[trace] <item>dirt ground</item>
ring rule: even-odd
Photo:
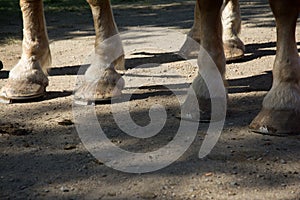
[[[246,46],[246,56],[239,61],[228,63],[226,76],[230,85],[229,90],[228,113],[221,137],[211,153],[203,159],[198,159],[198,152],[207,129],[207,124],[201,124],[195,140],[186,153],[170,166],[154,172],[143,174],[131,174],[111,169],[93,157],[83,145],[75,128],[72,107],[74,86],[79,68],[87,62],[87,57],[93,48],[94,39],[91,12],[64,12],[46,13],[53,63],[49,75],[50,83],[45,98],[30,102],[21,102],[0,105],[0,199],[214,199],[300,199],[300,137],[273,137],[260,135],[250,131],[247,126],[260,110],[262,100],[271,85],[272,79],[271,70],[275,54],[276,32],[274,21],[267,2],[261,0],[247,1],[241,0],[242,28],[241,38]],[[151,68],[133,69],[123,75],[128,83],[124,91],[125,95],[135,89],[134,94],[130,101],[131,115],[137,124],[142,125],[149,123],[148,111],[152,104],[159,103],[166,106],[168,119],[164,129],[155,137],[144,140],[135,139],[124,134],[115,123],[112,117],[110,104],[104,103],[95,105],[96,113],[102,128],[113,143],[125,149],[140,152],[147,152],[165,145],[174,137],[180,121],[173,116],[179,109],[179,104],[174,95],[159,84],[134,88],[130,83],[136,79],[149,80],[154,77]],[[164,28],[186,33],[192,24],[194,3],[190,1],[177,2],[164,1],[159,5],[152,4],[134,5],[113,5],[115,18],[121,32],[144,26],[151,29]],[[184,89],[191,81],[196,72],[195,66],[191,66],[171,53],[150,50],[140,48],[137,55],[126,58],[127,68],[149,63],[161,63],[153,72],[165,72],[164,67],[174,69],[183,76],[170,78],[171,85],[178,90]],[[4,67],[0,72],[0,88],[7,80],[9,70],[16,64],[21,54],[22,19],[17,18],[14,22],[7,20],[0,30],[1,35],[11,35],[15,39],[0,40],[0,58]],[[299,24],[298,22],[297,41],[300,41]],[[120,101],[116,103],[122,106],[125,102]]]

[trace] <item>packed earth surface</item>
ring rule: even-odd
[[[80,139],[80,134],[90,134],[77,131],[76,116],[85,109],[74,110],[73,94],[77,79],[90,63],[94,42],[94,33],[92,17],[89,8],[52,10],[46,5],[46,19],[52,54],[52,64],[49,74],[50,83],[45,97],[31,101],[17,101],[10,104],[0,104],[0,199],[162,199],[300,199],[300,136],[288,137],[272,137],[251,132],[247,126],[260,110],[262,101],[272,83],[272,67],[275,55],[276,39],[275,22],[267,1],[262,0],[241,1],[242,26],[241,37],[246,47],[245,57],[239,60],[227,62],[226,77],[228,81],[228,103],[227,114],[222,133],[217,143],[208,156],[200,159],[197,154],[207,133],[208,123],[200,123],[196,137],[188,150],[178,159],[167,167],[148,173],[127,173],[113,169],[105,165],[105,161],[95,158],[88,150]],[[180,103],[176,97],[183,96],[197,72],[197,67],[176,54],[172,48],[184,42],[169,35],[166,41],[159,33],[174,32],[184,36],[192,26],[193,20],[194,1],[179,1],[161,0],[126,3],[112,2],[115,19],[125,46],[130,44],[130,52],[126,52],[126,71],[121,72],[126,82],[123,97],[112,102],[98,102],[93,106],[101,128],[113,144],[128,151],[143,153],[159,149],[174,139],[181,122],[176,116],[180,109]],[[22,21],[20,11],[11,16],[0,16],[0,58],[3,69],[0,70],[0,88],[6,83],[9,71],[18,61],[21,55]],[[157,135],[145,139],[135,138],[124,133],[113,118],[112,105],[123,107],[129,103],[131,119],[138,125],[145,126],[150,123],[149,110],[153,105],[161,105],[165,107],[167,117],[164,127]],[[300,23],[298,19],[296,34],[297,45],[300,52]],[[166,42],[170,45],[171,49],[166,49]],[[152,45],[148,41],[155,41]]]

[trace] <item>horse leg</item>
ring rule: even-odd
[[[239,4],[238,0],[224,0],[222,7],[222,17],[223,31],[224,51],[226,60],[233,60],[241,58],[244,56],[245,47],[238,35],[240,33],[241,25],[241,20]],[[200,31],[201,27],[200,16],[200,12],[198,4],[196,4],[194,10],[194,22],[192,27],[188,34],[185,42],[181,49],[182,54],[188,58],[191,57],[197,57],[199,50],[199,46],[195,45],[196,42],[201,44],[200,37]]]
[[[270,5],[276,20],[277,38],[277,48],[275,60],[273,68],[273,83],[271,89],[263,100],[263,108],[250,125],[250,128],[259,133],[273,135],[291,135],[300,134],[300,61],[297,48],[295,36],[296,23],[299,14],[300,6],[299,0],[288,0],[284,1],[278,0],[269,0]]]
[[[51,64],[51,58],[46,27],[43,9],[43,4],[42,0],[20,0],[20,4],[23,20],[23,32],[22,53],[21,58],[17,64],[10,72],[8,80],[5,86],[0,90],[0,98],[5,100],[18,99],[26,99],[35,98],[44,95],[48,82],[46,67]]]
[[[95,32],[96,36],[95,41],[95,55],[93,59],[91,64],[87,70],[85,74],[85,79],[84,81],[77,90],[75,94],[75,98],[79,99],[90,100],[103,100],[113,98],[121,95],[121,91],[124,86],[124,81],[121,76],[121,75],[116,72],[115,68],[120,69],[124,69],[124,57],[122,43],[118,33],[117,27],[114,20],[109,0],[87,0],[91,8],[92,14],[93,16]]]
[[[223,43],[225,56],[227,61],[232,60],[240,59],[244,56],[245,48],[243,43],[239,37],[237,36],[240,32],[241,28],[241,18],[239,5],[239,1],[237,0],[225,0],[223,4],[222,14],[223,34]]]
[[[199,34],[202,48],[200,48],[198,59],[199,73],[193,81],[191,86],[196,95],[200,110],[194,108],[194,101],[189,94],[183,105],[183,112],[181,116],[185,118],[189,118],[192,120],[197,120],[200,112],[201,114],[201,120],[209,120],[210,116],[206,116],[205,113],[210,114],[211,103],[211,99],[219,95],[211,96],[215,94],[210,94],[207,84],[203,76],[210,75],[206,73],[203,74],[202,72],[216,72],[213,74],[222,75],[220,76],[224,81],[225,69],[225,58],[222,41],[222,33],[221,14],[220,10],[223,2],[223,0],[197,0],[197,5],[199,8],[199,21],[201,28],[199,30]],[[207,77],[210,81],[215,82],[214,77]],[[223,80],[219,83],[223,89],[224,89]],[[226,95],[224,90],[224,95]]]

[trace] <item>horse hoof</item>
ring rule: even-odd
[[[227,61],[231,61],[243,58],[244,57],[244,53],[245,49],[244,44],[240,41],[236,42],[238,41],[228,40],[230,41],[225,41],[223,46],[224,48],[224,52],[226,60]]]
[[[262,109],[262,110],[255,118],[251,123],[249,127],[252,131],[258,133],[267,135],[278,136],[292,136],[299,135],[300,133],[300,113],[296,112],[292,110],[276,110]]]
[[[104,101],[108,101],[119,97],[123,94],[121,92],[124,87],[124,79],[116,71],[111,69],[107,69],[104,74],[99,80],[91,81],[83,81],[75,93],[75,100],[79,102],[82,101],[86,102],[89,101],[99,102]]]
[[[26,100],[31,99],[38,98],[46,94],[46,88],[48,84],[38,83],[33,82],[26,80],[22,80],[8,79],[8,81],[6,85],[1,89],[0,94],[0,98],[3,100],[8,100],[6,101],[13,100]]]

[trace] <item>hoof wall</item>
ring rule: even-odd
[[[237,43],[236,41],[225,41],[223,47],[224,45],[224,50],[226,61],[231,61],[240,59],[244,57],[244,54],[245,48],[242,42],[241,41]]]
[[[251,123],[249,127],[253,132],[262,134],[266,135],[277,136],[293,136],[300,135],[300,113],[290,110],[271,110],[263,109],[255,118]]]
[[[48,85],[18,80],[9,80],[7,84],[1,89],[0,94],[0,102],[3,103],[11,103],[13,99],[14,100],[29,100],[38,98],[44,96],[46,93],[46,86]]]

